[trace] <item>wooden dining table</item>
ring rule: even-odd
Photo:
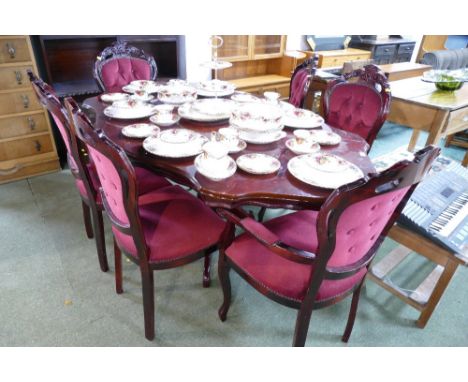
[[[121,132],[123,127],[130,124],[149,122],[149,118],[136,120],[122,120],[110,118],[104,115],[103,111],[109,104],[102,101],[96,96],[85,100],[84,105],[93,109],[96,116],[94,123],[96,129],[102,129],[106,136],[125,151],[133,163],[162,175],[175,182],[195,189],[201,199],[211,207],[215,208],[219,207],[230,209],[247,205],[253,205],[272,208],[303,209],[319,209],[333,190],[318,187],[307,184],[295,178],[287,169],[288,161],[296,155],[286,147],[285,141],[293,136],[293,129],[285,127],[288,136],[276,142],[268,144],[248,144],[246,149],[238,153],[230,155],[235,159],[241,155],[251,153],[262,153],[270,155],[278,159],[282,166],[276,173],[267,175],[255,175],[247,173],[238,168],[234,175],[221,181],[213,181],[198,173],[194,164],[194,157],[178,159],[160,157],[147,152],[142,146],[142,139],[127,138]],[[321,146],[321,151],[338,155],[356,165],[366,174],[376,172],[367,152],[369,147],[366,141],[356,134],[336,129],[324,124],[322,129],[334,131],[343,138],[337,146]],[[230,125],[227,120],[217,123],[198,122],[182,119],[176,124],[169,127],[162,127],[161,130],[177,127],[191,129],[210,138],[211,132]]]

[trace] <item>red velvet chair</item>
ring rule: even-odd
[[[67,150],[67,159],[71,172],[75,179],[75,184],[82,200],[82,208],[84,221],[87,237],[91,239],[94,238],[96,243],[98,258],[101,270],[105,272],[108,270],[102,213],[103,207],[99,189],[100,185],[94,164],[89,159],[86,148],[82,142],[77,138],[73,123],[70,123],[67,112],[63,107],[53,88],[37,77],[29,69],[28,74],[33,88],[39,100],[48,110],[57,126],[64,143]],[[165,187],[171,184],[167,180],[148,171],[142,168],[137,168],[136,171],[139,184],[139,191],[144,194],[157,188]]]
[[[314,57],[306,60],[295,68],[294,72],[291,78],[290,87],[290,91],[289,102],[296,107],[300,108],[304,108],[304,103],[311,83],[317,67],[318,59],[318,55],[314,55]]]
[[[390,86],[384,73],[375,65],[371,64],[344,75],[338,79],[329,83],[322,97],[322,105],[325,121],[331,126],[358,134],[368,142],[370,147],[372,144],[388,115],[391,98]]]
[[[298,309],[293,346],[304,346],[313,309],[333,305],[353,293],[352,302],[347,324],[342,340],[347,342],[352,331],[360,293],[370,262],[416,186],[428,170],[440,150],[430,146],[417,153],[413,162],[404,161],[379,174],[374,174],[335,190],[326,201],[319,212],[305,210],[292,213],[273,219],[262,224],[240,211],[231,212],[220,209],[220,213],[228,219],[229,233],[224,237],[229,238],[221,247],[218,268],[225,300],[219,310],[220,320],[225,321],[230,304],[231,292],[229,273],[231,267],[253,287],[267,297],[283,305]],[[246,231],[233,239],[235,226],[241,227]]]
[[[121,252],[140,267],[142,282],[145,329],[145,337],[151,341],[154,337],[154,294],[153,271],[177,267],[205,256],[205,265],[203,277],[203,287],[209,286],[210,253],[216,249],[226,225],[219,216],[193,195],[178,186],[168,186],[139,197],[135,171],[124,151],[107,139],[103,132],[94,130],[85,116],[72,99],[67,98],[65,102],[77,128],[78,135],[86,144],[90,155],[96,165],[97,173],[102,186],[101,191],[103,203],[111,221],[114,238],[116,281],[116,292],[122,294],[122,281]]]
[[[127,45],[127,42],[116,42],[111,46],[103,50],[95,62],[94,71],[94,76],[101,89],[106,92],[121,92],[124,86],[135,80],[155,80],[157,75],[157,67],[154,58],[145,54],[143,50]]]

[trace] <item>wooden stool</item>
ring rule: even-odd
[[[371,267],[366,277],[381,286],[405,302],[421,312],[416,324],[420,328],[424,328],[436,307],[455,272],[459,264],[468,266],[468,253],[456,254],[445,249],[439,246],[427,238],[417,233],[399,225],[395,224],[390,230],[387,236],[401,244],[394,250],[377,263]],[[417,288],[413,292],[408,292],[389,282],[386,276],[402,262],[412,251],[417,253],[437,264],[435,268]]]

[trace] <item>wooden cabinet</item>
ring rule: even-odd
[[[284,52],[284,48],[286,39],[284,35],[220,35],[223,39],[223,45],[218,50],[218,58],[232,62],[250,60],[258,60],[281,57]]]
[[[359,38],[359,36],[353,36],[350,45],[351,47],[368,50],[371,54],[371,57],[376,64],[387,64],[403,62],[410,62],[415,45],[415,41],[401,38],[375,39]]]
[[[0,183],[59,170],[60,168],[49,120],[47,113],[39,102],[31,87],[27,73],[28,68],[38,72],[29,37],[25,36],[0,36]]]
[[[371,54],[367,51],[358,49],[349,48],[347,49],[324,51],[318,51],[314,52],[308,51],[304,51],[309,59],[311,57],[315,54],[319,56],[318,67],[321,68],[342,67],[345,62],[353,61],[358,60],[365,60],[370,58]]]

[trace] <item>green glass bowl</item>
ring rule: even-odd
[[[464,82],[454,81],[446,82],[448,81],[444,81],[442,82],[436,82],[435,84],[438,90],[454,91],[459,89],[463,86]]]

